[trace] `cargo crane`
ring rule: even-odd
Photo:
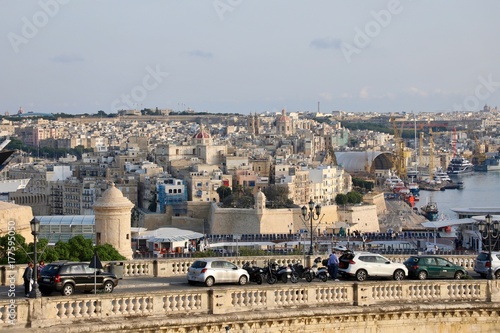
[[[404,141],[401,136],[402,130],[404,124],[402,121],[402,126],[401,131],[398,130],[395,119],[392,115],[390,121],[392,122],[393,126],[394,135],[395,143],[394,164],[396,173],[401,179],[405,179],[407,174],[406,168],[405,155],[405,148]]]
[[[432,182],[434,179],[434,144],[433,137],[432,128],[429,128],[429,148],[430,146],[429,153],[429,180]]]

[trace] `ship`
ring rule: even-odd
[[[459,156],[454,156],[456,157],[453,157],[448,166],[447,170],[447,174],[451,176],[455,176],[460,175],[473,173],[474,169],[474,165],[468,160],[463,157]]]
[[[475,166],[474,169],[476,171],[483,172],[492,171],[496,171],[500,170],[500,152],[498,152],[493,156],[489,157],[484,160],[484,162],[480,164]]]
[[[438,206],[437,208],[437,203],[433,202],[429,202],[424,206],[421,207],[421,214],[425,217],[430,221],[434,221],[438,219],[439,215]]]

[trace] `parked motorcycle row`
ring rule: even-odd
[[[260,267],[252,265],[248,262],[244,263],[242,268],[248,272],[250,277],[250,281],[258,284],[262,284],[265,281],[270,284],[274,284],[279,281],[286,284],[289,280],[292,283],[297,283],[300,279],[304,279],[308,282],[311,282],[316,279],[325,282],[328,280],[328,273],[326,267],[318,267],[318,263],[322,262],[321,257],[317,257],[314,261],[312,267],[304,267],[300,261],[290,264],[280,266],[274,261],[268,261],[266,266]]]

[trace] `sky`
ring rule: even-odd
[[[493,106],[500,104],[500,45],[498,41],[500,0],[467,0],[364,0],[181,0],[0,0],[0,114],[17,112],[21,106],[25,112],[92,114],[100,110],[110,114],[122,109],[160,108],[181,111],[189,108],[202,112],[250,114],[281,111],[319,111],[327,113],[336,110],[352,112],[406,112],[477,111],[487,104]]]

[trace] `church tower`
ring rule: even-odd
[[[128,198],[124,197],[122,192],[112,183],[111,185],[96,202],[93,207],[95,215],[96,245],[110,244],[122,255],[128,259],[132,259],[133,252],[131,246],[131,210],[134,205]]]

